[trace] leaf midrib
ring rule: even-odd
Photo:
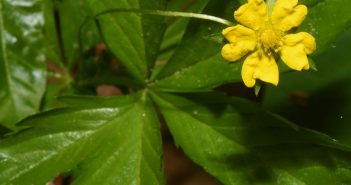
[[[231,143],[235,145],[243,151],[247,151],[247,149],[243,147],[243,146],[238,143],[235,142],[226,136],[220,133],[216,130],[214,129],[210,129],[211,127],[206,124],[201,120],[192,116],[192,115],[187,112],[180,109],[174,104],[164,99],[159,96],[155,95],[157,97],[168,103],[170,105],[175,109],[191,118],[192,118],[198,122],[202,123],[204,124],[197,124],[201,127],[203,127],[209,130],[211,130],[220,135],[221,135],[227,140]],[[228,173],[225,173],[225,174],[230,181],[231,181],[234,185],[233,180]],[[210,146],[213,146],[213,144],[212,142]],[[208,137],[209,137],[208,133],[207,136]],[[227,172],[229,171],[228,169]]]
[[[3,16],[4,11],[3,10],[3,1],[1,1],[0,4],[0,29],[1,27],[0,34],[1,44],[1,48],[3,63],[5,71],[6,85],[6,91],[8,92],[7,96],[10,97],[11,105],[12,109],[14,110],[13,113],[14,115],[15,113],[15,117],[18,118],[18,111],[15,105],[16,101],[15,100],[14,93],[12,93],[10,74],[11,74],[9,70],[9,63],[7,53],[7,49],[6,40],[4,35],[6,31],[5,28]]]
[[[106,120],[106,122],[99,127],[97,128],[95,127],[91,129],[87,129],[82,131],[77,130],[73,132],[91,132],[91,134],[86,135],[65,146],[59,151],[55,150],[52,155],[49,156],[51,157],[41,158],[45,160],[41,160],[35,165],[33,165],[31,169],[33,169],[37,167],[50,160],[56,156],[60,155],[60,153],[64,153],[66,149],[73,147],[76,145],[81,146],[84,146],[84,144],[82,145],[81,142],[87,143],[86,142],[95,135],[100,135],[98,134],[107,127],[113,125],[113,120],[117,119],[119,118],[113,117],[111,118]],[[20,173],[16,173],[19,175],[14,176],[10,179],[8,179],[10,183],[16,180],[21,177],[20,176],[25,174],[29,172],[29,168],[24,170]],[[129,111],[130,107],[132,106],[128,106],[124,107],[126,108],[122,113],[122,115],[124,111]],[[63,132],[58,132],[54,134],[57,134],[70,132],[72,131],[67,130]],[[74,166],[78,165],[78,164],[84,160],[83,158],[81,161],[77,162]],[[42,135],[41,137],[49,136],[50,134],[46,135]],[[39,137],[35,137],[31,139],[35,139]],[[118,112],[119,115],[122,112]],[[83,148],[87,148],[85,147],[80,147]]]
[[[272,170],[275,174],[277,177],[279,174],[279,172],[285,172],[283,173],[293,178],[299,182],[303,182],[300,179],[289,172],[280,168],[274,167],[266,162],[261,156],[259,153],[249,150],[243,146],[238,143],[234,142],[233,140],[222,134],[215,129],[210,129],[212,128],[201,120],[192,116],[191,114],[178,108],[174,103],[168,101],[160,96],[153,94],[153,96],[165,102],[173,108],[178,111],[186,115],[203,124],[199,124],[199,126],[202,126],[208,129],[212,130],[218,134],[222,136],[231,143],[232,143],[238,146],[251,153],[256,153],[255,156],[263,163]],[[229,178],[227,179],[231,181],[232,178]],[[326,147],[330,148],[330,146],[323,146]],[[309,143],[312,144],[314,143]]]
[[[160,184],[161,184],[155,173],[151,167],[148,161],[144,159],[143,148],[147,146],[148,143],[148,145],[152,150],[154,154],[157,154],[154,147],[153,148],[149,141],[149,137],[145,137],[144,135],[145,134],[144,129],[145,124],[147,124],[145,120],[146,119],[140,118],[141,122],[139,128],[140,136],[139,143],[138,143],[140,150],[141,153],[138,160],[138,165],[137,172],[138,176],[137,177],[138,185],[142,185],[141,172],[142,171],[141,164],[143,160],[145,161],[146,165],[151,172],[152,175],[156,180]],[[142,111],[148,109],[147,108],[146,105],[146,100],[147,102],[149,97],[147,97],[147,96],[144,91],[144,93],[141,97],[139,103],[141,104],[140,106],[137,102],[134,106],[139,106],[136,108],[142,108],[142,110],[141,110],[142,114],[146,114],[146,118],[148,116],[155,116],[153,115],[149,115],[145,113],[143,113],[147,111]],[[150,127],[152,126],[150,125],[149,125]]]

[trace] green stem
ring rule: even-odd
[[[82,33],[84,27],[89,21],[94,20],[101,16],[113,13],[133,13],[142,14],[155,15],[171,17],[177,17],[194,18],[212,21],[215,22],[228,26],[235,24],[225,19],[220,18],[215,16],[204,14],[195,13],[187,12],[170,11],[154,10],[133,9],[119,8],[115,8],[117,9],[111,9],[103,11],[85,19],[83,23],[80,26],[78,33],[78,42],[81,54],[81,56],[83,52],[82,45],[82,41],[81,37]]]
[[[172,17],[179,17],[194,18],[207,20],[215,22],[229,26],[233,25],[233,23],[225,19],[220,18],[215,16],[204,14],[188,12],[169,11],[157,10],[149,10],[137,9],[133,9],[115,8],[117,9],[112,9],[104,11],[94,15],[94,18],[96,18],[103,15],[114,13],[124,13],[122,12],[129,13],[127,12],[145,14],[152,15],[156,15]]]

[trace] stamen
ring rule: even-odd
[[[281,40],[281,35],[275,30],[270,27],[272,26],[268,26],[268,27],[264,29],[260,32],[258,34],[260,44],[263,50],[269,54],[271,50],[275,52],[279,51],[280,44]]]

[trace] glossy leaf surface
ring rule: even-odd
[[[241,77],[240,73],[242,65],[239,63],[231,64],[223,59],[222,60],[222,55],[218,54],[195,65],[193,65],[177,72],[170,76],[155,83],[155,87],[164,91],[175,92],[189,92],[204,91],[209,90],[219,85],[219,84],[233,82],[237,81],[241,81]]]
[[[205,94],[195,94],[183,97],[163,94],[154,96],[154,100],[158,103],[176,142],[185,152],[189,156],[196,162],[226,185],[265,184],[307,184],[311,185],[330,184],[341,184],[351,182],[350,157],[350,149],[339,144],[327,136],[323,134],[301,128],[277,116],[262,110],[256,105],[245,100],[207,93]]]
[[[192,21],[189,26],[185,34],[183,41],[173,56],[158,75],[159,80],[156,84],[157,87],[171,91],[199,91],[208,89],[230,82],[241,82],[240,76],[242,61],[239,61],[225,65],[220,63],[225,63],[226,61],[219,57],[221,48],[224,44],[221,39],[221,30],[226,26],[222,26],[217,23],[210,23],[203,21]],[[310,33],[315,37],[317,44],[317,50],[314,54],[314,57],[322,53],[326,48],[330,48],[330,44],[336,37],[344,32],[347,28],[351,26],[351,16],[347,5],[351,3],[346,0],[326,0],[322,1],[300,1],[309,7],[309,13],[306,19],[297,31],[306,31]],[[233,21],[233,13],[240,5],[231,1],[211,1],[208,5],[204,13],[225,18]],[[285,69],[280,70],[285,72]]]
[[[343,36],[339,38],[337,42],[332,43],[332,48],[319,56],[314,58],[318,67],[318,72],[308,72],[300,74],[296,73],[289,73],[281,76],[281,84],[276,88],[268,88],[265,95],[264,104],[265,108],[285,116],[298,124],[314,129],[319,130],[330,135],[346,144],[351,145],[351,139],[350,135],[351,129],[350,124],[351,120],[349,115],[351,114],[351,91],[350,87],[351,81],[350,75],[351,67],[351,56],[349,50],[351,46],[351,30],[349,29]]]
[[[173,75],[177,72],[197,64],[218,54],[221,48],[222,44],[214,41],[210,39],[211,35],[220,33],[224,26],[219,24],[208,21],[200,20],[191,20],[184,36],[183,41],[178,47],[173,56],[168,62],[163,69],[158,75],[158,79],[162,79],[169,76]],[[215,1],[210,1],[203,13],[227,18],[232,16],[232,8],[236,2],[232,1],[226,0],[221,2]],[[218,11],[218,9],[223,9],[223,11]]]
[[[159,60],[168,60],[170,56],[172,56],[173,53],[177,46],[181,41],[184,35],[185,31],[190,19],[188,18],[184,18],[170,17],[166,19],[167,26],[161,46]],[[202,12],[209,0],[196,0],[192,1],[186,0],[171,0],[166,4],[167,8],[167,11],[176,11],[189,12],[198,13]]]
[[[316,39],[317,45],[317,50],[315,54],[316,55],[331,47],[331,43],[339,36],[343,34],[351,25],[351,14],[348,7],[351,7],[351,2],[347,0],[323,0],[319,1],[305,1],[309,7],[308,15],[303,23],[298,30],[310,32]]]
[[[80,0],[72,1],[68,0],[64,0],[56,3],[56,9],[57,13],[56,18],[60,25],[60,31],[62,42],[62,49],[63,60],[67,60],[62,63],[67,63],[68,67],[73,68],[81,58],[82,53],[80,53],[81,51],[84,53],[90,49],[95,48],[95,45],[102,43],[102,38],[100,38],[98,27],[94,21],[91,21],[84,24],[87,18],[89,18],[93,13],[88,5],[87,0]],[[83,26],[82,30],[79,29]],[[84,62],[83,60],[79,62]]]
[[[44,9],[45,13],[46,27],[45,34],[49,52],[49,59],[56,64],[64,67],[71,68],[79,61],[82,54],[88,50],[95,47],[95,45],[102,42],[97,29],[95,22],[91,21],[84,24],[84,22],[92,13],[85,0],[80,0],[74,1],[64,0],[62,1],[45,1],[45,5]],[[83,26],[82,30],[79,29]]]
[[[157,16],[146,15],[130,12],[110,12],[110,13],[97,17],[102,30],[104,38],[109,47],[116,56],[128,69],[133,76],[142,83],[144,83],[146,78],[150,75],[149,71],[156,59],[163,34],[165,28],[164,27],[163,17]],[[98,13],[115,8],[138,9],[152,9],[163,10],[165,5],[164,0],[140,0],[120,1],[116,3],[112,0],[90,0],[89,4],[94,13]]]
[[[26,185],[31,183],[44,184],[61,173],[68,171],[74,171],[73,184],[81,185],[96,184],[131,184],[142,185],[147,184],[154,185],[163,183],[161,139],[158,120],[147,96],[140,94],[118,98],[83,98],[79,97],[65,98],[64,101],[71,107],[51,111],[31,117],[23,121],[20,125],[29,128],[10,136],[0,141],[0,183],[7,184]],[[87,100],[87,104],[82,103],[76,108],[76,103],[83,100]]]
[[[39,108],[41,98],[45,90],[45,67],[44,63],[45,57],[43,46],[43,39],[42,30],[44,22],[44,18],[41,10],[42,2],[37,0],[21,0],[17,1],[0,1],[0,43],[1,41],[0,51],[0,124],[10,128],[18,121],[28,115],[37,112]]]

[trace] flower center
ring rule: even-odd
[[[259,40],[262,45],[263,46],[265,51],[273,49],[273,50],[277,50],[278,49],[281,38],[280,35],[271,28],[266,28],[268,29],[264,29],[259,35]]]

